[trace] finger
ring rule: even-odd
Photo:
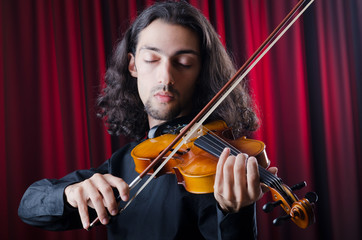
[[[277,176],[278,168],[276,167],[271,167],[267,169],[269,170],[268,171],[274,175]]]
[[[256,159],[254,158],[256,157],[251,157],[248,159],[247,168],[247,173],[248,193],[250,198],[253,202],[258,200],[259,199],[261,195],[260,178],[258,168],[258,164]]]
[[[226,160],[223,167],[223,191],[222,193],[224,198],[230,201],[230,200],[233,201],[234,199],[234,181],[235,183],[234,176],[234,167],[236,159],[236,157],[234,156],[229,156]]]
[[[84,229],[88,229],[90,223],[89,221],[89,217],[87,199],[84,197],[82,189],[80,187],[80,190],[75,193],[77,201],[76,202],[80,218]]]
[[[120,196],[123,201],[128,201],[129,197],[129,191],[130,193],[129,185],[122,179],[109,174],[108,174],[104,176],[106,177],[106,179],[111,186],[117,188],[118,192]]]
[[[229,148],[225,148],[221,154],[218,161],[216,170],[214,186],[214,190],[215,192],[219,192],[223,190],[221,188],[223,184],[223,170],[224,164],[227,158],[230,154],[230,150]]]
[[[103,225],[108,223],[108,215],[105,206],[104,200],[102,194],[98,191],[98,187],[96,185],[99,180],[99,177],[98,179],[93,176],[91,179],[88,179],[84,181],[84,183],[87,187],[90,201],[96,211],[97,215]]]
[[[107,175],[103,175],[97,174],[99,175],[94,175],[93,179],[96,186],[96,187],[101,195],[104,207],[106,207],[111,215],[116,215],[118,212],[118,208],[117,204],[112,187],[107,178]]]
[[[234,170],[235,181],[234,190],[237,201],[240,202],[245,194],[247,185],[246,184],[246,161],[248,156],[245,154],[238,154],[236,160]]]
[[[129,197],[129,187],[127,183],[122,179],[109,174],[103,175],[110,186],[117,188],[119,195],[123,201],[128,201]],[[113,215],[116,215],[118,212],[118,208],[116,200],[117,199],[114,199],[113,191],[112,193],[114,201],[113,203],[112,201],[112,210],[109,212]]]

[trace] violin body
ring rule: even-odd
[[[287,214],[274,220],[273,224],[278,225],[284,220],[291,219],[295,224],[301,228],[305,228],[315,222],[314,205],[318,197],[315,193],[308,193],[305,198],[300,199],[292,192],[306,186],[305,181],[290,188],[287,185],[283,184],[281,179],[275,176],[266,170],[270,162],[265,151],[265,146],[263,142],[244,137],[235,139],[230,128],[229,129],[224,121],[214,121],[203,126],[197,131],[196,135],[191,137],[186,143],[182,145],[161,170],[157,173],[156,177],[165,174],[175,174],[177,178],[177,182],[183,185],[188,192],[197,194],[212,193],[215,179],[216,169],[219,157],[225,147],[229,147],[232,155],[243,153],[256,157],[259,165],[260,182],[269,188],[274,202],[265,204],[262,209],[266,212],[270,212],[276,206],[280,205]],[[131,153],[135,163],[135,168],[138,173],[142,172],[151,165],[153,161],[177,136],[176,134],[165,134],[158,137],[149,139],[136,146]],[[157,164],[146,173],[151,175],[159,164]],[[167,158],[173,149],[169,149],[171,150],[163,156],[163,160]],[[175,144],[179,144],[181,139]]]
[[[175,154],[157,175],[158,176],[165,174],[175,174],[177,178],[178,183],[183,185],[188,192],[199,194],[208,193],[212,193],[215,178],[218,156],[213,155],[197,146],[195,144],[199,137],[211,133],[234,147],[244,153],[256,157],[260,165],[266,169],[269,165],[269,161],[266,154],[264,143],[256,140],[248,139],[244,137],[234,140],[231,129],[227,127],[226,123],[222,121],[215,121],[204,125],[198,132],[198,135],[191,139],[178,150],[177,154]],[[171,134],[165,134],[158,137],[146,140],[135,147],[131,153],[135,163],[137,173],[141,173],[159,154],[163,150],[175,139],[177,135]],[[147,174],[153,174],[152,170]],[[165,159],[168,155],[167,153],[164,157]],[[224,146],[220,148],[223,150]],[[157,164],[154,168],[156,170]]]

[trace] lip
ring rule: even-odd
[[[159,91],[161,92],[157,92],[154,96],[155,97],[161,102],[169,102],[173,100],[174,98],[173,94],[172,94],[169,92]]]

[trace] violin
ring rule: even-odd
[[[230,154],[235,156],[240,153],[244,153],[257,159],[261,183],[268,187],[273,197],[274,202],[265,204],[262,209],[266,212],[269,212],[279,205],[283,208],[287,215],[276,219],[272,222],[277,226],[284,220],[291,219],[295,224],[301,228],[305,228],[315,222],[314,211],[314,204],[317,200],[317,195],[314,193],[307,193],[306,198],[300,199],[292,192],[305,186],[305,182],[296,185],[290,188],[286,185],[282,183],[282,180],[266,170],[270,163],[265,150],[265,144],[259,140],[248,139],[245,137],[235,139],[232,133],[232,129],[228,128],[225,122],[218,120],[204,125],[184,144],[178,150],[156,175],[156,177],[165,174],[176,174],[178,184],[183,185],[187,191],[195,194],[212,193],[218,160],[224,148],[230,148]],[[177,135],[169,133],[144,141],[136,146],[131,153],[135,163],[135,169],[138,173],[142,173],[162,151],[166,147],[175,139]],[[156,164],[148,173],[151,176],[158,167]],[[167,158],[167,153],[163,158]]]
[[[314,204],[318,198],[316,194],[312,192],[307,194],[305,198],[299,200],[293,191],[306,186],[305,182],[289,187],[282,183],[281,179],[268,172],[265,168],[269,166],[269,161],[264,150],[266,146],[262,142],[245,138],[237,139],[226,137],[230,132],[225,123],[216,122],[203,126],[203,124],[224,99],[233,91],[260,60],[315,0],[300,0],[295,6],[254,53],[198,114],[177,135],[167,134],[146,141],[138,145],[132,152],[136,166],[136,171],[140,173],[129,185],[130,190],[141,182],[144,176],[152,174],[120,211],[122,211],[132,202],[154,177],[164,174],[171,173],[175,174],[180,184],[184,185],[187,191],[194,193],[208,193],[213,192],[212,188],[216,170],[216,162],[223,149],[228,146],[231,150],[231,154],[236,155],[241,152],[257,158],[259,166],[260,181],[267,186],[272,194],[273,202],[264,205],[263,210],[268,213],[280,204],[287,214],[274,220],[273,224],[278,225],[285,220],[290,219],[299,227],[306,228],[315,221],[314,212]],[[89,230],[99,221],[98,216],[90,225]],[[119,195],[116,200],[120,201]],[[219,142],[213,144],[214,140]]]

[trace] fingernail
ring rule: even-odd
[[[107,218],[103,218],[102,223],[103,224],[107,224],[108,219]]]
[[[113,216],[117,214],[117,211],[116,210],[112,210],[111,214],[113,215]]]
[[[128,195],[123,195],[122,198],[124,201],[128,201]]]
[[[84,229],[88,229],[87,223],[86,222],[82,222],[83,227]]]

